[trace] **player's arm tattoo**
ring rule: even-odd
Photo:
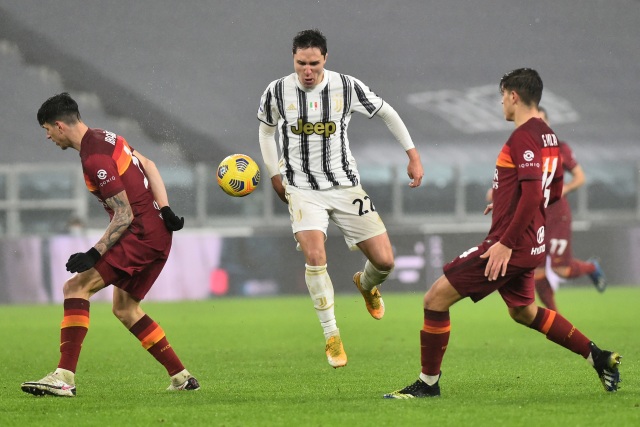
[[[105,200],[105,202],[114,212],[113,217],[103,236],[95,246],[95,247],[102,255],[112,246],[113,246],[127,229],[133,220],[133,213],[125,191],[121,191],[121,192],[112,197]]]

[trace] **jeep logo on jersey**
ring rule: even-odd
[[[103,180],[107,177],[107,173],[104,169],[100,169],[97,173],[97,176],[99,180]]]
[[[302,119],[298,119],[295,126],[291,126],[291,130],[293,134],[299,135],[303,133],[307,135],[315,134],[322,135],[326,138],[335,133],[336,129],[336,124],[333,122],[321,122],[315,123],[303,122]]]

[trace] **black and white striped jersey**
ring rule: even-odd
[[[356,163],[350,150],[347,130],[353,111],[358,112],[370,118],[374,116],[383,105],[383,100],[359,80],[351,76],[325,70],[323,81],[312,89],[307,89],[299,83],[296,73],[271,82],[262,96],[258,111],[258,119],[270,126],[277,126],[280,150],[280,172],[289,184],[299,188],[321,190],[339,186],[354,186],[360,184],[360,178]]]

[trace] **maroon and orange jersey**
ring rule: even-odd
[[[524,181],[538,181],[542,189],[542,198],[535,203],[537,207],[532,220],[521,232],[512,249],[510,264],[521,267],[537,267],[545,258],[545,209],[549,203],[558,199],[562,191],[562,170],[560,166],[560,149],[556,134],[540,119],[532,118],[515,130],[502,148],[497,160],[493,183],[493,203],[492,224],[487,239],[495,242],[499,241],[515,218],[516,210],[520,197],[537,197],[534,195],[523,193],[520,183]]]
[[[571,216],[571,210],[569,202],[566,197],[562,197],[561,199],[549,206],[546,213],[547,217],[547,223],[558,220],[563,217],[568,217],[569,226],[570,228]],[[579,164],[575,158],[572,150],[566,142],[561,141],[559,142],[562,164],[562,168],[565,173],[570,172]],[[546,236],[549,237],[558,237],[556,236]]]
[[[562,163],[562,167],[565,172],[571,172],[578,164],[573,152],[569,145],[563,141],[559,141],[560,150]]]
[[[552,266],[564,266],[569,265],[573,258],[572,247],[572,233],[571,229],[572,215],[570,203],[566,197],[562,197],[557,202],[552,204],[547,208],[546,215],[546,230],[547,252],[552,258]],[[579,165],[570,147],[567,143],[560,141],[560,147],[563,172],[569,173]]]
[[[128,230],[142,240],[153,240],[168,233],[160,215],[159,208],[155,200],[143,167],[134,154],[134,149],[130,147],[124,138],[108,131],[89,128],[82,140],[80,154],[86,186],[100,201],[112,220],[114,213],[104,201],[114,196],[122,191],[126,192],[134,217]],[[165,243],[156,249],[164,250]]]

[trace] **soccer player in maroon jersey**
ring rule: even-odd
[[[616,391],[620,380],[618,368],[620,357],[618,353],[602,350],[557,312],[535,305],[534,270],[545,258],[545,207],[561,197],[563,179],[560,164],[560,150],[556,135],[540,117],[537,108],[542,94],[543,84],[537,72],[532,69],[524,68],[511,71],[503,76],[500,82],[503,110],[506,120],[513,121],[516,127],[498,155],[493,181],[493,203],[486,207],[485,214],[493,210],[491,228],[485,240],[444,266],[444,273],[432,286],[424,297],[424,321],[420,336],[422,370],[416,382],[400,390],[386,394],[385,398],[403,399],[440,396],[441,365],[448,344],[451,326],[449,312],[450,307],[466,296],[477,302],[497,290],[507,306],[510,315],[517,322],[542,333],[550,340],[584,357],[594,367],[606,391]]]
[[[167,194],[163,181],[155,164],[132,148],[123,137],[107,131],[88,127],[81,119],[77,103],[66,92],[50,98],[42,104],[37,114],[38,123],[46,130],[47,137],[63,150],[71,148],[79,152],[87,189],[102,203],[110,218],[110,223],[100,240],[86,252],[71,255],[66,265],[67,271],[75,274],[64,283],[64,313],[61,325],[60,357],[57,369],[38,381],[26,382],[21,385],[22,390],[35,395],[76,396],[75,374],[81,348],[89,326],[89,297],[109,285],[113,285],[113,313],[151,355],[166,368],[171,380],[168,390],[199,390],[198,381],[187,371],[169,343],[162,328],[141,309],[140,304],[162,270],[169,256],[173,232],[183,227],[184,219],[176,216],[169,206]]]
[[[563,141],[559,141],[562,163],[565,179],[568,173],[572,176],[570,181],[564,180],[564,184],[561,198],[546,209],[546,233],[547,257],[550,261],[550,267],[554,273],[562,279],[572,279],[588,275],[598,291],[604,292],[607,284],[605,276],[598,260],[594,258],[584,261],[573,257],[572,246],[572,233],[571,229],[572,215],[570,204],[566,197],[570,192],[574,191],[585,183],[585,175],[582,168],[575,158],[569,145]],[[558,311],[554,295],[554,286],[551,282],[555,279],[547,276],[546,269],[546,262],[535,270],[535,283],[536,291],[542,303],[551,310]],[[548,118],[545,108],[539,107],[540,116],[549,125]]]

